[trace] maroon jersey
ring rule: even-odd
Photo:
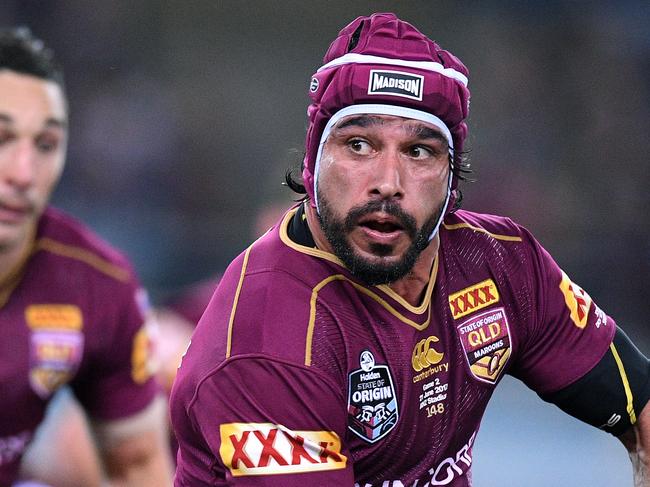
[[[40,219],[35,241],[29,258],[0,291],[0,392],[0,482],[1,486],[10,485],[16,474],[21,456],[43,416],[46,405],[57,388],[68,383],[91,417],[101,420],[121,419],[140,411],[153,399],[157,389],[149,371],[148,351],[149,341],[143,323],[146,298],[126,260],[76,221],[50,207]]]
[[[334,255],[296,242],[291,229],[304,224],[292,211],[272,230],[231,263],[198,326],[179,371],[172,395],[172,421],[180,444],[175,486],[235,485],[396,487],[401,486],[471,486],[472,446],[490,395],[505,373],[516,376],[540,394],[558,391],[581,377],[599,362],[614,337],[615,325],[560,268],[529,233],[508,219],[462,211],[447,216],[440,232],[440,246],[422,302],[414,307],[385,285],[368,287],[351,275]]]

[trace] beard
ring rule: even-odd
[[[363,205],[352,208],[343,220],[338,218],[334,213],[331,206],[323,194],[318,192],[319,209],[318,216],[321,227],[326,237],[333,248],[333,252],[345,265],[353,275],[368,285],[388,284],[394,282],[407,275],[412,269],[422,251],[429,245],[431,233],[435,229],[444,207],[444,203],[434,210],[422,226],[418,229],[414,218],[403,210],[400,205],[392,201],[371,201]],[[381,258],[391,255],[394,249],[393,245],[377,244],[371,244],[370,250],[378,259],[369,260],[360,255],[352,247],[347,236],[357,227],[358,223],[364,215],[380,211],[386,213],[397,219],[402,229],[411,238],[411,244],[398,261],[394,262],[386,262]]]

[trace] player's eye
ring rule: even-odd
[[[363,155],[371,152],[372,148],[370,144],[366,141],[362,139],[352,139],[347,142],[348,147],[355,153]]]
[[[423,159],[428,158],[434,155],[432,150],[420,145],[416,145],[408,148],[407,152],[409,156],[415,159]]]
[[[60,142],[59,138],[53,135],[49,134],[44,134],[37,137],[35,141],[35,145],[38,151],[45,154],[55,151],[59,146]]]
[[[14,134],[10,131],[8,130],[4,130],[0,129],[0,145],[3,145],[9,142],[15,138]]]

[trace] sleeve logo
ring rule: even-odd
[[[479,310],[499,301],[500,296],[496,286],[491,278],[457,292],[449,296],[449,304],[454,319],[458,319],[475,311]]]
[[[293,431],[283,426],[269,423],[229,423],[220,425],[221,446],[219,451],[222,461],[234,477],[299,473],[342,469],[346,467],[347,457],[341,453],[341,441],[336,433],[329,431]]]
[[[570,312],[570,316],[575,325],[579,328],[584,329],[587,323],[589,310],[592,302],[590,297],[582,288],[571,281],[567,274],[562,271],[562,279],[559,286],[564,296],[566,305]]]
[[[155,323],[152,319],[148,319],[134,336],[133,340],[131,358],[131,376],[134,382],[138,384],[143,384],[151,377],[158,372],[159,366],[156,350],[157,344],[157,328]]]

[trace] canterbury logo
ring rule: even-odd
[[[475,285],[460,291],[449,296],[449,303],[452,314],[455,320],[472,312],[486,307],[499,301],[499,294],[495,284],[490,278]]]
[[[220,425],[220,435],[221,439],[220,456],[234,477],[245,476],[283,474],[342,469],[346,467],[347,457],[341,453],[341,442],[336,433],[328,431],[292,431],[280,425],[265,423],[229,423]]]
[[[412,366],[415,371],[418,372],[433,365],[437,364],[442,361],[444,354],[439,352],[434,349],[432,344],[437,342],[440,340],[435,336],[431,336],[418,342],[413,350],[412,359]]]

